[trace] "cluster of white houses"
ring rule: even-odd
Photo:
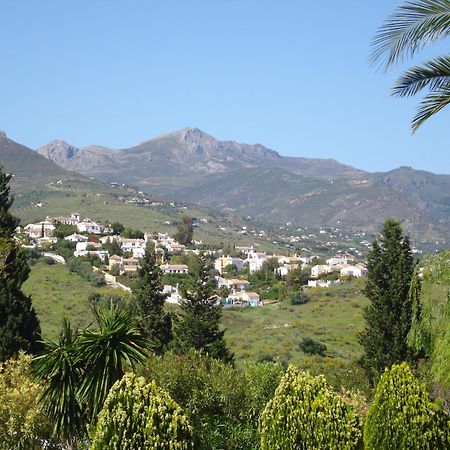
[[[44,221],[28,224],[23,231],[39,245],[47,242],[54,243],[58,239],[53,236],[56,222],[77,227],[77,232],[63,239],[76,243],[74,256],[98,256],[102,261],[107,262],[110,273],[124,274],[136,272],[139,268],[140,260],[144,255],[147,244],[152,242],[157,250],[164,255],[183,254],[187,249],[166,233],[159,233],[155,235],[145,234],[143,239],[131,239],[112,234],[111,227],[99,224],[89,218],[81,219],[79,214],[73,213],[68,217],[47,217]],[[243,306],[257,306],[262,305],[259,294],[250,291],[250,282],[241,278],[232,279],[223,277],[231,268],[235,271],[241,271],[247,267],[250,274],[261,270],[265,262],[271,259],[277,260],[277,266],[274,270],[280,277],[284,277],[293,269],[310,269],[311,278],[308,283],[308,287],[327,287],[333,282],[324,280],[329,274],[339,272],[340,277],[360,277],[365,275],[367,271],[363,264],[357,263],[352,255],[339,255],[329,259],[323,264],[310,266],[315,257],[271,255],[255,250],[253,246],[234,248],[242,256],[221,256],[216,259],[214,265],[219,274],[216,278],[219,287],[227,287],[228,296],[220,300],[224,305]],[[173,275],[188,275],[188,266],[184,264],[173,264],[165,263],[160,266],[163,273]],[[168,294],[168,302],[178,303],[181,299],[177,286],[166,285],[163,291]],[[102,246],[112,243],[117,244],[125,256],[109,255],[109,251]]]

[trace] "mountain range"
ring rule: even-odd
[[[291,222],[300,226],[330,226],[372,232],[377,231],[388,216],[402,220],[407,231],[417,239],[448,239],[450,235],[450,175],[439,175],[406,167],[402,167],[388,172],[369,173],[330,159],[317,159],[282,156],[277,152],[260,144],[251,145],[228,141],[220,141],[196,128],[186,128],[156,137],[129,148],[115,149],[95,145],[79,148],[60,140],[53,141],[37,149],[38,153],[62,168],[101,180],[134,186],[150,194],[199,204],[273,223]]]

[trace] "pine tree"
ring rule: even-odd
[[[409,239],[403,233],[400,223],[394,220],[390,219],[385,222],[380,239],[374,241],[372,249],[368,255],[368,273],[364,292],[370,301],[370,305],[365,310],[366,330],[358,337],[364,351],[362,363],[369,376],[372,380],[383,372],[384,368],[409,359],[410,355],[407,343],[407,336],[411,327],[412,315],[412,307],[409,292],[414,266]]]
[[[143,333],[150,341],[152,350],[157,354],[163,354],[172,338],[172,327],[170,314],[164,311],[164,305],[167,295],[163,293],[162,272],[159,266],[155,249],[153,245],[148,244],[145,253],[144,257],[141,262],[141,267],[138,271],[139,281],[135,290],[134,303],[137,314],[140,316],[140,326]]]
[[[177,352],[184,353],[190,349],[201,350],[214,358],[229,362],[233,361],[233,356],[226,347],[224,339],[224,330],[220,330],[220,323],[222,312],[221,307],[216,305],[215,299],[213,296],[214,288],[209,282],[209,278],[208,274],[210,267],[207,263],[204,255],[200,255],[198,271],[194,279],[189,281],[181,287],[181,292],[184,299],[180,305],[182,313],[176,318],[175,325],[175,349]]]
[[[8,184],[11,176],[4,174],[0,165],[0,361],[4,361],[22,350],[34,352],[40,348],[38,341],[40,333],[39,322],[35,311],[31,303],[31,298],[23,293],[21,289],[23,283],[28,277],[30,271],[26,257],[13,238],[18,221],[9,211],[13,201]]]

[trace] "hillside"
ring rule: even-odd
[[[450,238],[450,225],[447,220],[450,213],[450,176],[434,174],[403,167],[386,173],[368,173],[330,160],[286,157],[259,144],[252,145],[218,140],[196,128],[186,128],[144,142],[128,149],[116,150],[95,146],[76,148],[62,141],[54,141],[39,149],[39,153],[65,168],[99,179],[137,186],[145,192],[173,199],[191,202],[244,216],[251,216],[260,220],[273,223],[293,222],[307,226],[333,226],[350,230],[377,231],[386,218],[393,217],[403,221],[406,230],[418,240],[444,240]]]
[[[66,215],[74,211],[98,221],[117,221],[131,227],[151,232],[156,231],[174,233],[176,229],[175,223],[183,212],[199,219],[195,229],[194,238],[210,243],[225,243],[246,245],[255,244],[274,251],[281,247],[272,243],[272,239],[255,236],[245,236],[239,233],[243,226],[248,224],[241,219],[230,214],[224,214],[209,208],[199,207],[190,203],[169,202],[140,193],[133,187],[111,184],[88,178],[74,172],[68,172],[32,150],[9,139],[2,133],[0,137],[0,164],[4,166],[5,170],[13,175],[11,182],[12,191],[15,197],[13,211],[21,220],[22,224],[41,220],[48,216]],[[153,205],[143,200],[154,201]]]

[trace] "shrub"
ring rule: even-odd
[[[323,376],[314,377],[306,372],[300,371],[290,365],[276,390],[273,400],[269,401],[261,415],[260,422],[261,446],[262,450],[315,449],[340,449],[362,449],[362,421],[353,407],[327,385]]]
[[[48,444],[48,448],[52,448],[50,444],[51,428],[48,418],[43,413],[39,400],[44,390],[43,383],[33,380],[31,366],[31,356],[20,353],[17,359],[11,359],[0,365],[0,450],[7,450],[13,449],[22,450],[41,450],[44,439]]]
[[[430,400],[425,388],[414,376],[406,363],[398,365],[393,365],[390,370],[386,369],[377,386],[373,402],[367,415],[364,433],[364,441],[366,450],[380,450],[396,448],[401,449],[450,449],[450,417],[436,407]]]
[[[311,301],[311,297],[302,290],[298,291],[294,291],[290,298],[290,301],[291,305],[300,305],[305,304]]]
[[[304,352],[308,354],[314,355],[315,354],[322,356],[324,356],[327,349],[326,345],[322,343],[311,338],[304,338],[300,344],[299,345],[300,349]]]
[[[256,420],[268,399],[272,396],[275,386],[271,387],[269,381],[264,381],[264,377],[269,376],[264,369],[260,371],[249,368],[243,373],[232,366],[214,359],[201,352],[192,351],[184,355],[178,355],[168,352],[162,357],[151,356],[143,373],[146,378],[156,380],[186,412],[194,429],[197,450],[233,450],[237,448],[241,450],[258,448],[259,439]],[[260,383],[267,388],[267,393],[263,392],[254,384],[250,390],[250,383]]]
[[[179,405],[163,390],[157,387],[154,381],[148,384],[143,377],[138,377],[129,372],[111,388],[102,410],[99,415],[95,435],[92,443],[91,450],[103,450],[107,448],[111,450],[130,450],[151,448],[156,449],[177,449],[181,450],[193,448],[192,429]]]

